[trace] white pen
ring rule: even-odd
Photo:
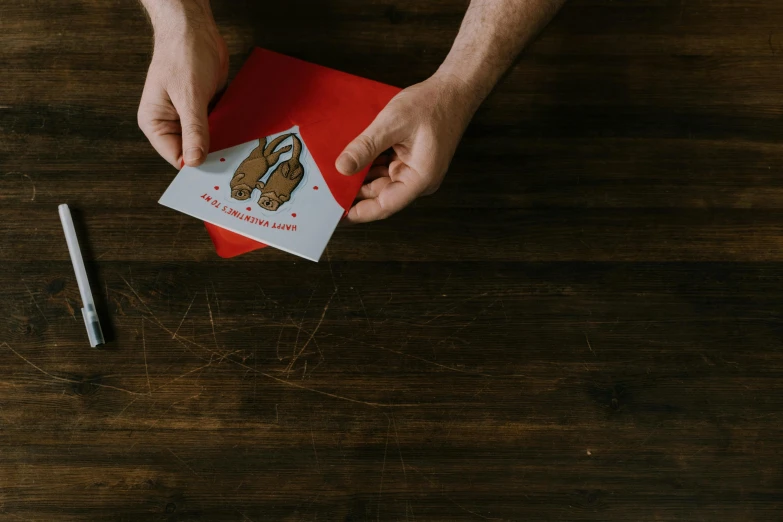
[[[70,211],[67,204],[60,204],[58,209],[75,274],[83,305],[81,310],[87,331],[91,348],[105,343],[88,279]]]

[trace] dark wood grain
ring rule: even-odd
[[[778,520],[783,509],[783,325],[783,3],[766,0],[613,1],[573,0],[526,53],[475,117],[441,190],[386,222],[338,229],[321,263],[315,264],[269,249],[226,261],[217,258],[201,223],[155,203],[175,173],[153,151],[136,126],[135,113],[151,50],[148,24],[135,2],[4,0],[0,17],[0,519],[45,521],[486,520]],[[428,77],[448,51],[467,1],[309,1],[297,7],[300,26],[294,38],[287,24],[288,2],[212,1],[236,71],[254,44],[403,87]],[[77,210],[87,262],[112,341],[101,350],[90,350],[79,313],[79,297],[55,208],[65,201]]]

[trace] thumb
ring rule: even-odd
[[[197,166],[203,163],[209,150],[209,126],[207,116],[207,102],[201,103],[182,103],[177,109],[180,117],[182,137],[182,151],[185,164],[189,166]]]
[[[352,141],[344,150],[336,160],[336,167],[339,172],[345,175],[351,175],[357,173],[372,162],[381,154],[404,139],[404,130],[402,118],[395,114],[394,110],[387,106],[376,118],[365,131]]]

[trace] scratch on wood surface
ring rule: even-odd
[[[146,348],[146,342],[144,322],[144,318],[143,316],[141,321],[142,325],[142,331],[143,351],[145,368],[146,378],[148,386],[149,394],[151,397],[152,392],[149,375],[147,359]]]
[[[280,354],[279,350],[281,342],[282,334],[284,330],[284,326],[280,328],[280,330],[276,345],[276,354],[279,361],[283,360]]]
[[[173,383],[186,377],[191,374],[205,369],[211,366],[215,361],[210,361],[206,364],[186,372],[157,387],[151,391],[156,392],[164,388]]]
[[[319,354],[319,361],[317,366],[316,364],[316,368],[321,364],[324,362],[325,358],[323,353],[316,339],[313,339],[313,343],[315,344],[317,353]],[[311,371],[312,374],[312,371],[316,369],[315,368],[314,367]]]
[[[233,328],[217,328],[216,332],[223,334],[235,332],[251,330],[266,326],[270,327],[277,326],[285,328],[288,327],[292,327],[309,335],[309,330],[302,328],[298,325],[289,317],[288,319],[289,323],[284,323],[273,321],[260,321],[251,325]],[[211,330],[210,332],[191,335],[187,336],[194,339],[202,337],[211,337],[212,335]]]
[[[303,351],[309,344],[313,340],[323,321],[328,310],[332,300],[338,291],[335,290],[332,294],[329,299],[325,305],[321,315],[317,324],[315,328],[311,333],[308,339],[301,349]]]
[[[595,353],[591,346],[588,335],[585,332],[585,338],[589,349],[595,356]]]
[[[112,251],[118,250],[115,248],[109,248],[95,258],[95,260],[99,260],[109,253],[114,252]]]
[[[312,355],[318,353],[315,351],[308,351],[301,354],[303,356]],[[287,356],[280,359],[284,361],[287,360],[291,361],[290,360],[295,356]],[[287,375],[291,373],[285,369],[283,369],[282,372],[287,374]]]
[[[120,277],[125,283],[142,305],[147,309],[148,313],[152,314],[152,312],[149,307],[146,303],[140,296],[130,283],[120,274]]]
[[[378,346],[379,349],[404,356],[418,360],[439,367],[452,371],[466,374],[483,376],[484,377],[494,377],[491,375],[480,372],[467,370],[463,370],[458,368],[446,365],[415,355],[403,352],[380,346]]]
[[[268,299],[262,286],[258,283],[255,284],[255,285],[260,291],[264,299]]]
[[[721,354],[718,354],[718,359],[722,362],[729,365],[733,365],[738,369],[740,368],[740,364],[737,362],[733,361],[729,361],[725,360]]]
[[[0,345],[7,348],[26,363],[45,375],[57,381],[75,384],[83,384],[86,382],[93,386],[110,389],[134,395],[146,396],[148,394],[133,391],[127,389],[99,383],[87,381],[82,381],[60,377],[50,373],[33,363],[11,347],[7,342],[2,342]]]
[[[382,469],[379,491],[377,506],[377,519],[380,520],[380,507],[382,496],[384,481],[385,466],[388,447],[389,436],[390,432],[391,424],[391,419],[387,416],[387,430]]]
[[[179,331],[191,308],[194,302],[197,295],[194,295],[194,296],[183,317],[176,330],[172,336],[172,339],[174,339]]]
[[[253,378],[253,402],[256,403],[257,391],[257,382],[258,378],[257,367],[258,363],[257,348],[258,343],[254,343],[253,348],[253,366],[256,371]]]
[[[338,291],[335,289],[334,291],[325,305],[319,320],[315,328],[311,333],[308,339],[299,351],[292,359],[289,364],[286,370],[288,372],[290,372],[298,358],[302,354],[309,344],[313,339],[320,327],[323,321],[332,300]]]
[[[165,418],[170,410],[174,408],[175,405],[200,397],[201,393],[199,393],[188,397],[174,402],[170,404],[168,408],[154,421],[153,421],[145,431],[149,431],[156,427],[161,420]],[[153,405],[157,403],[156,401]]]
[[[25,281],[23,283],[33,302],[43,318],[46,321],[47,325],[50,324],[47,317],[46,316],[43,311],[40,307],[34,295],[31,291]]]
[[[289,325],[297,330],[297,337],[295,340],[294,347],[298,346],[298,336],[303,332],[307,334],[311,333],[308,330],[304,329],[302,325],[304,321],[304,316],[298,325],[290,316],[287,317],[288,321],[288,324],[284,323],[274,323],[279,324],[287,326]],[[271,322],[267,324],[272,324]]]
[[[139,399],[139,397],[135,397],[112,419],[112,423],[118,420],[127,409]]]
[[[31,177],[27,174],[23,174],[23,176],[27,178],[31,183],[33,191],[32,194],[30,201],[34,201],[36,196],[36,186],[34,182]]]
[[[367,342],[359,339],[336,335],[328,334],[327,336],[333,337],[359,343],[377,349],[418,360],[439,367],[449,370],[470,375],[476,375],[490,378],[495,376],[488,374],[475,371],[466,370],[446,365],[418,356]]]
[[[179,226],[177,232],[174,234],[172,244],[170,248],[169,253],[173,251],[176,244],[178,240],[182,230],[184,222],[184,216],[180,215],[179,220],[178,218]]]
[[[189,470],[195,475],[201,479],[201,475],[198,473],[180,457],[172,450],[168,447],[165,448],[179,461]]]
[[[326,255],[327,259],[327,263],[330,271],[331,278],[334,288],[335,291],[339,290],[338,289],[335,278],[331,261],[328,246],[325,250]]]
[[[207,289],[205,288],[205,293],[208,307],[209,317],[211,325],[213,337],[215,344],[216,349],[219,349],[217,340],[216,335],[213,317],[211,306]]]
[[[311,420],[311,424],[310,428],[312,445],[316,462],[316,471],[320,473],[320,470],[318,457],[314,440],[314,436],[312,428],[312,418]]]
[[[379,314],[380,313],[384,311],[386,306],[393,300],[393,293],[391,292],[389,292],[389,298],[379,310]]]
[[[221,355],[217,362],[219,364],[228,357],[229,357],[238,353],[242,351],[242,349],[238,349],[232,352],[227,352]],[[244,362],[245,358],[243,358]]]
[[[394,428],[396,442],[401,463],[405,481],[406,489],[407,487],[407,476],[406,469],[403,457],[401,451],[396,423],[393,412],[391,412],[391,416],[392,424]]]
[[[366,401],[313,388],[299,384],[295,381],[291,381],[286,379],[276,377],[268,373],[260,371],[244,363],[228,358],[227,360],[235,365],[254,372],[268,379],[283,385],[314,393],[335,399],[368,406],[382,408],[409,408],[420,407],[421,405],[417,403],[398,403],[390,404],[371,401]],[[224,355],[182,336],[177,336],[175,339],[182,343],[186,342],[206,351],[222,357]],[[154,317],[146,319],[149,320],[166,332],[172,335],[172,331]],[[145,394],[135,393],[138,395],[147,395]]]
[[[664,423],[658,423],[660,424],[656,425],[640,444],[640,447],[644,446],[647,442],[659,429],[662,425]]]
[[[477,397],[487,389],[492,382],[493,381],[487,381],[487,383],[477,392],[472,396],[472,398],[476,398]]]
[[[298,344],[298,340],[302,331],[302,327],[304,323],[304,319],[315,292],[313,289],[306,305],[300,321],[299,325],[295,325],[298,329],[296,337],[294,342],[292,354],[292,360],[295,360],[297,351]],[[290,372],[292,365],[287,366],[287,371]],[[293,319],[290,319],[292,323],[293,323]]]
[[[399,403],[391,404],[381,403],[370,401],[366,401],[332,393],[317,389],[308,387],[286,379],[278,378],[265,372],[257,371],[257,373],[278,383],[325,396],[358,404],[375,407],[388,408],[404,407],[408,408],[413,407],[419,407],[420,404],[413,403],[397,404]],[[230,362],[247,368],[256,371],[239,362],[229,359]]]
[[[449,496],[443,492],[443,487],[441,484],[438,488],[439,493],[453,504],[464,511],[468,513],[476,516],[485,520],[502,520],[501,518],[491,517],[487,517],[471,510],[463,506],[455,501]],[[409,465],[408,467],[412,469],[421,475],[431,486],[436,487],[437,485],[431,480],[422,472],[414,466]]]
[[[182,346],[185,350],[189,352],[199,359],[205,361],[212,360],[211,356],[208,360],[204,354],[200,353],[193,349],[191,345],[187,344],[182,341],[187,338],[180,335],[176,335],[173,339]],[[171,330],[167,329],[165,330],[167,333],[171,333]],[[156,325],[160,326],[159,321]],[[193,338],[188,338],[186,339],[191,340]],[[209,353],[213,353],[211,350]]]
[[[367,311],[360,293],[357,289],[356,291],[358,296],[367,322],[368,326],[373,333],[375,333],[374,327],[370,321]]]
[[[451,312],[463,304],[472,300],[487,296],[490,293],[486,292],[479,295],[475,295],[466,299],[462,300],[450,308],[426,321],[422,324],[426,325],[447,314]]]
[[[206,364],[188,371],[166,382],[144,394],[138,394],[139,396],[133,398],[112,420],[113,422],[119,419],[126,410],[142,396],[152,396],[152,394],[168,386],[173,383],[186,377],[191,374],[198,372],[207,368],[213,364],[215,360],[211,360]],[[178,403],[198,397],[201,394],[197,394],[172,404],[169,409]]]
[[[250,522],[254,522],[253,520],[249,518],[246,514],[240,511],[236,511],[241,515],[242,515],[243,519]]]
[[[210,282],[210,286],[211,284],[213,292],[215,299],[217,308],[218,320],[222,322],[222,317],[220,307],[218,296],[218,295],[215,289],[214,284],[211,280]]]
[[[444,290],[450,280],[452,276],[452,272],[453,271],[449,270],[447,276],[447,277],[444,282],[439,291],[441,295],[445,296]]]
[[[71,315],[73,320],[76,321],[76,318],[75,311],[68,298],[64,298],[67,310],[68,310]]]

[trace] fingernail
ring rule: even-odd
[[[358,166],[356,162],[353,157],[346,153],[342,153],[338,158],[337,162],[337,167],[340,172],[348,174],[353,174],[358,170]]]
[[[185,152],[184,158],[186,163],[196,162],[201,159],[202,155],[202,150],[198,147],[192,147]]]

